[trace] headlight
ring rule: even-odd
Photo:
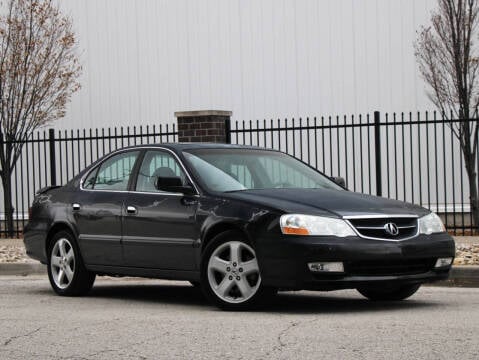
[[[425,234],[430,235],[428,234],[436,233],[445,232],[446,230],[439,216],[434,213],[431,213],[427,215],[422,217],[418,220],[419,231],[421,234]]]
[[[325,235],[343,237],[356,235],[352,228],[342,219],[296,214],[287,214],[280,217],[280,224],[281,230],[283,234],[296,235]]]

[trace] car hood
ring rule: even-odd
[[[323,189],[259,189],[255,190],[244,190],[223,194],[228,198],[259,204],[285,212],[293,212],[320,215],[335,215],[339,217],[359,215],[413,215],[422,216],[428,214],[428,210],[416,205],[411,204],[400,201],[348,191]]]

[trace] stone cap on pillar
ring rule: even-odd
[[[219,110],[198,110],[194,111],[179,111],[174,113],[174,116],[178,118],[183,117],[197,117],[212,116],[231,117],[232,113],[232,111]]]
[[[177,119],[178,129],[178,142],[203,142],[226,143],[230,143],[230,118],[232,114],[232,111],[216,110],[198,110],[196,111],[185,111],[175,112],[174,114]]]

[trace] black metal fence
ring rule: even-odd
[[[469,234],[476,233],[476,228],[473,224],[469,200],[469,183],[464,164],[464,160],[459,141],[452,130],[461,121],[468,121],[477,125],[479,119],[461,120],[445,120],[436,113],[420,113],[382,114],[376,112],[370,115],[302,118],[232,122],[230,132],[231,142],[237,144],[255,145],[280,150],[295,156],[328,175],[344,177],[350,190],[411,202],[428,208],[441,215],[448,229],[455,234]]]
[[[402,200],[418,204],[437,212],[442,216],[448,229],[456,234],[473,234],[477,229],[473,224],[469,202],[469,183],[459,142],[451,129],[459,120],[445,121],[435,113],[380,114],[376,113],[368,115],[246,121],[231,122],[227,136],[232,143],[254,145],[281,150],[297,157],[328,175],[344,177],[350,190]],[[53,129],[34,133],[27,140],[12,176],[13,187],[12,192],[14,208],[15,235],[19,236],[27,220],[29,206],[37,189],[53,184],[64,184],[81,170],[102,156],[118,148],[139,144],[177,142],[178,134],[174,124],[160,126],[121,127],[108,129],[57,131]],[[0,236],[6,236],[3,211],[3,194],[0,186]],[[465,120],[478,124],[478,119]]]
[[[12,193],[14,212],[14,236],[19,236],[28,219],[28,208],[33,199],[35,192],[45,186],[65,183],[84,168],[104,155],[116,149],[132,145],[153,143],[172,142],[177,142],[177,133],[175,124],[170,125],[166,125],[110,128],[106,129],[58,131],[53,130],[34,132],[28,139],[23,147],[21,156],[18,160],[12,176]],[[7,233],[3,205],[3,190],[0,185],[0,237],[11,236]]]

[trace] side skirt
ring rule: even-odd
[[[99,274],[115,276],[127,276],[151,278],[170,280],[200,281],[200,272],[198,271],[169,270],[145,268],[127,267],[108,266],[97,265],[85,265],[88,270]]]

